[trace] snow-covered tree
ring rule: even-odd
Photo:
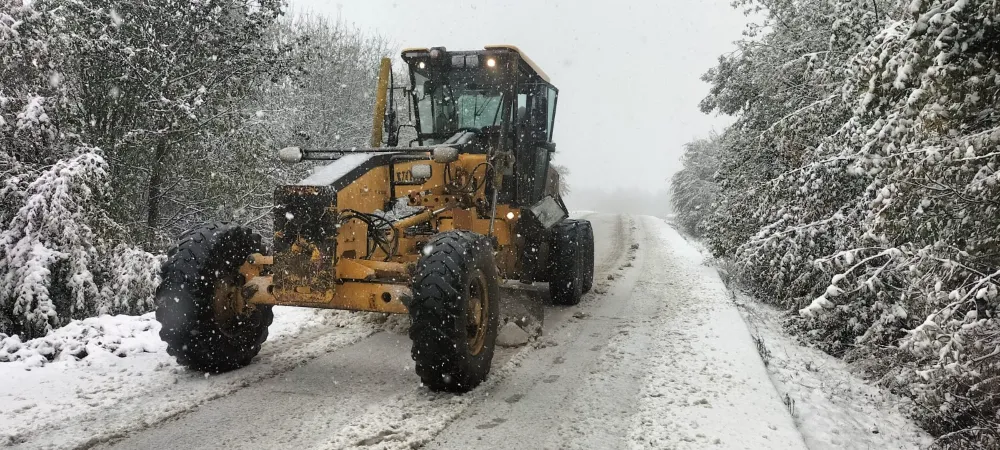
[[[187,228],[209,220],[232,220],[251,224],[255,229],[266,230],[271,227],[272,194],[274,185],[298,181],[306,175],[309,164],[290,166],[277,162],[276,152],[279,148],[295,145],[307,148],[346,148],[367,146],[370,138],[375,86],[381,58],[391,52],[384,39],[356,31],[316,16],[299,16],[280,20],[270,38],[290,46],[289,58],[295,70],[263,86],[242,104],[238,113],[220,121],[218,126],[205,132],[200,143],[199,157],[185,161],[192,172],[203,176],[182,173],[170,177],[175,193],[160,204],[166,218],[161,227],[168,236],[175,236]]]
[[[699,237],[705,234],[708,221],[715,207],[719,190],[715,178],[719,163],[719,136],[713,136],[707,139],[698,140],[685,145],[685,153],[682,159],[684,168],[673,176],[671,183],[671,202],[679,223],[687,232]]]
[[[175,194],[176,176],[204,176],[184,170],[206,155],[201,144],[219,123],[239,113],[245,99],[261,85],[288,71],[288,45],[270,38],[282,7],[281,0],[220,0],[194,3],[159,0],[140,2],[113,2],[105,0],[37,0],[31,6],[60,20],[67,31],[57,40],[67,60],[63,81],[72,92],[68,104],[83,141],[103,149],[108,158],[112,189],[109,200],[111,217],[152,244],[164,219],[161,204]]]
[[[37,336],[74,318],[105,313],[141,313],[150,309],[161,257],[155,254],[188,227],[215,219],[251,222],[259,228],[269,228],[273,185],[297,180],[305,169],[278,164],[274,150],[286,145],[353,146],[367,143],[379,58],[389,53],[384,41],[317,18],[281,20],[281,0],[218,0],[190,3],[163,0],[125,4],[103,0],[0,0],[0,234],[0,332]]]
[[[826,350],[866,361],[887,383],[917,399],[917,415],[931,432],[942,435],[939,446],[957,448],[998,446],[1000,400],[1000,329],[996,317],[1000,255],[997,251],[997,163],[1000,126],[996,109],[1000,71],[1000,7],[995,2],[967,0],[863,1],[748,1],[738,3],[764,16],[763,22],[748,29],[749,38],[705,77],[713,86],[703,108],[737,115],[737,123],[723,134],[718,177],[719,197],[707,240],[719,256],[732,258],[743,286],[764,299],[794,310],[792,324]]]

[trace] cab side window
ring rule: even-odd
[[[517,101],[514,113],[514,123],[518,136],[519,141],[527,139],[529,106],[528,103],[529,97],[528,93],[519,93],[517,96]]]
[[[547,90],[547,141],[551,143],[553,139],[554,123],[558,91],[551,87],[550,86]]]
[[[548,137],[547,132],[547,98],[548,90],[543,86],[539,85],[534,88],[534,99],[532,107],[532,122],[533,142],[539,142],[547,141]]]

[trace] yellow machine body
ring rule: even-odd
[[[276,191],[274,250],[273,256],[254,255],[241,269],[247,281],[242,295],[250,305],[283,305],[406,314],[412,277],[423,248],[434,234],[451,230],[468,230],[491,238],[500,277],[508,279],[521,278],[526,238],[517,232],[526,206],[497,201],[495,191],[501,186],[504,171],[513,166],[513,152],[498,150],[498,143],[479,152],[456,153],[449,158],[437,158],[430,146],[424,151],[392,153],[392,148],[381,146],[390,121],[384,120],[393,109],[387,94],[392,92],[390,61],[383,59],[377,84],[371,141],[373,150],[363,155],[346,154],[334,165],[359,155],[354,166],[345,163],[344,173],[334,180],[279,187]],[[350,218],[356,213],[368,214],[388,209],[400,203],[418,213],[386,221],[392,225],[374,231],[372,223]],[[549,83],[547,76],[513,46],[486,47],[511,64],[527,64],[541,82]],[[425,62],[416,62],[413,55],[434,58],[437,50],[409,49],[403,52],[411,65],[425,68]],[[392,234],[393,246],[372,246],[371,233]],[[492,52],[474,58],[486,71],[496,65]],[[550,168],[547,175],[550,187],[559,184],[558,175]],[[472,60],[469,52],[460,52],[463,64]],[[554,114],[554,100],[549,106],[549,116]]]
[[[391,257],[383,249],[376,249],[367,256],[367,225],[359,221],[350,221],[339,226],[330,248],[335,249],[332,255],[324,255],[323,245],[300,237],[284,252],[278,251],[270,258],[256,258],[246,263],[245,273],[254,273],[253,266],[260,266],[257,272],[269,274],[248,278],[248,284],[256,287],[249,303],[397,313],[407,313],[404,302],[408,296],[412,271],[431,234],[407,232],[412,226],[427,225],[434,233],[458,229],[492,236],[496,241],[498,269],[505,278],[516,278],[519,274],[514,230],[521,215],[520,209],[498,204],[491,234],[491,219],[480,214],[482,207],[487,204],[483,186],[473,193],[455,193],[445,181],[445,171],[450,171],[455,178],[467,177],[476,167],[485,163],[486,155],[462,155],[455,162],[444,164],[427,159],[393,165],[394,177],[405,179],[415,164],[431,165],[432,177],[419,184],[396,185],[390,196],[390,166],[375,166],[336,193],[336,202],[325,207],[333,217],[346,210],[365,211],[381,210],[393,198],[406,198],[409,206],[426,208],[423,212],[394,223],[398,236],[398,247]],[[307,185],[281,188],[294,189],[299,195],[314,196],[324,187]],[[281,270],[282,283],[274,283],[275,270]],[[284,230],[276,230],[275,240],[281,240]]]

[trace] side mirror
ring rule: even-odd
[[[303,158],[303,154],[302,150],[298,147],[287,147],[279,150],[278,155],[279,159],[285,163],[292,164],[300,162]]]
[[[531,211],[531,216],[535,218],[544,229],[548,229],[568,216],[562,205],[552,196],[547,196],[527,210]]]

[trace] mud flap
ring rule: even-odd
[[[547,300],[548,292],[543,286],[535,285],[527,285],[514,281],[509,281],[501,284],[500,307],[500,323],[501,329],[507,322],[514,322],[531,337],[537,337],[542,334],[544,319],[544,305]]]

